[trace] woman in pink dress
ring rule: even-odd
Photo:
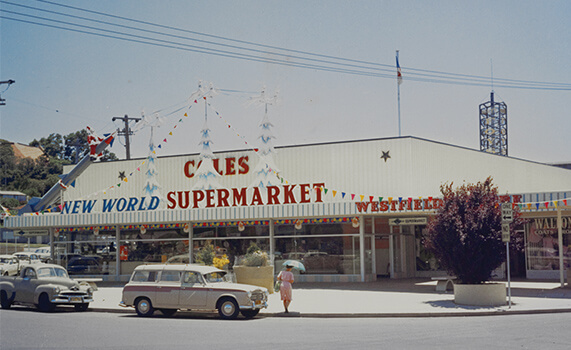
[[[285,271],[281,271],[277,277],[278,280],[281,281],[280,290],[281,299],[283,302],[286,314],[288,311],[288,306],[290,305],[292,298],[292,285],[294,281],[294,276],[291,271],[293,267],[288,265]]]

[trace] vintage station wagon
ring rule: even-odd
[[[135,269],[128,283],[123,289],[122,300],[119,306],[134,307],[139,316],[151,316],[156,309],[166,316],[172,316],[177,310],[210,311],[217,311],[222,319],[235,319],[240,312],[245,318],[251,318],[257,315],[262,308],[266,308],[269,293],[266,288],[256,286],[227,282],[225,278],[226,272],[215,267],[189,264],[183,265],[141,265]]]

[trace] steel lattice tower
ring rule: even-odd
[[[480,150],[483,151],[504,156],[508,156],[508,143],[507,120],[507,105],[503,102],[494,102],[494,92],[492,91],[490,95],[490,101],[484,103],[479,105],[480,135]]]

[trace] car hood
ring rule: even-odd
[[[67,288],[67,289],[76,290],[82,290],[82,289],[78,282],[70,279],[64,278],[47,278],[44,280],[50,284],[55,285],[56,285]]]
[[[263,287],[245,284],[236,283],[224,282],[218,282],[214,283],[209,283],[208,286],[211,287],[219,289],[225,289],[238,290],[246,292],[259,290],[263,291],[267,291],[267,289]]]

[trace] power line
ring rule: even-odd
[[[119,24],[28,6],[0,0],[3,3],[53,14],[106,25],[184,40],[189,40],[205,44],[221,46],[227,48],[284,57],[288,59],[296,59],[315,63],[292,62],[283,59],[264,57],[225,50],[187,44],[170,40],[160,39],[68,22],[0,9],[0,11],[12,14],[90,30],[81,30],[3,16],[0,17],[5,19],[79,33],[93,35],[155,46],[164,47],[256,62],[269,63],[301,68],[373,77],[395,79],[394,67],[390,65],[349,59],[306,52],[222,37],[123,17],[42,0],[35,0],[40,2],[132,22],[229,41],[250,45],[306,55],[337,60],[333,61],[289,55],[203,40]],[[406,80],[422,82],[459,85],[484,86],[489,86],[489,77],[436,71],[403,67],[406,75]],[[571,84],[543,82],[496,78],[495,80],[504,82],[495,86],[508,88],[547,90],[571,90]],[[349,64],[336,61],[354,62]],[[357,65],[353,63],[365,64],[370,66]],[[382,70],[391,74],[382,74]],[[392,67],[390,69],[379,67]]]
[[[66,24],[117,34],[113,35],[92,32],[31,21],[4,16],[0,16],[0,18],[31,24],[74,32],[104,37],[157,46],[213,55],[223,57],[235,58],[265,63],[273,63],[288,66],[351,74],[359,75],[383,77],[392,79],[392,75],[386,74],[377,74],[369,72],[323,66],[295,63],[282,60],[260,57],[232,52],[198,47],[191,45],[158,39],[151,38],[117,32],[70,23]],[[136,39],[121,37],[115,35],[120,35],[137,38]],[[156,43],[145,41],[143,39],[156,41]],[[62,22],[56,20],[44,19],[49,21]],[[23,15],[30,17],[35,17],[37,16]],[[11,11],[0,10],[4,12],[9,12]]]
[[[192,34],[228,41],[240,43],[254,46],[268,48],[282,51],[291,52],[320,57],[346,61],[390,68],[390,72],[393,72],[395,67],[389,64],[383,64],[376,62],[372,62],[320,54],[304,51],[263,44],[242,40],[229,38],[205,33],[178,28],[130,18],[82,8],[68,5],[61,4],[45,0],[35,0],[38,2],[44,3],[80,11],[132,22]],[[407,70],[449,75],[481,79],[488,81],[490,77],[471,75],[461,74],[430,70],[419,69],[407,67],[401,67]],[[497,78],[495,79],[515,82],[539,84],[571,86],[571,84],[563,83],[558,83],[518,80]],[[212,43],[216,45],[225,45],[218,43]],[[186,38],[192,40],[198,40],[196,39]]]
[[[42,23],[20,19],[4,16],[0,16],[0,18],[25,23],[69,31],[78,33],[87,34],[155,46],[207,54],[223,57],[240,59],[250,61],[265,63],[270,63],[293,67],[348,74],[384,78],[395,79],[394,74],[385,74],[324,66],[290,62],[282,60],[261,57],[220,50],[206,48],[202,48],[191,45],[164,40],[123,33],[70,23],[64,23],[70,25],[117,34],[115,35],[103,34]],[[488,82],[482,82],[458,81],[448,80],[444,77],[439,79],[420,78],[409,75],[405,80],[412,81],[445,84],[475,86],[488,86]],[[546,90],[571,90],[571,85],[569,88],[532,86],[523,86],[503,84],[495,84],[498,87],[523,89]],[[63,22],[50,19],[43,19],[54,22]],[[23,16],[32,17],[38,16],[27,15],[23,14]],[[13,12],[4,10],[0,10],[3,12]],[[122,35],[127,37],[116,36],[117,35]],[[157,42],[144,41],[151,40]],[[134,39],[128,37],[134,37]]]
[[[44,3],[80,11],[118,19],[156,27],[202,36],[228,41],[240,43],[254,46],[268,48],[287,52],[291,52],[313,56],[364,64],[389,68],[392,73],[395,67],[393,65],[346,58],[320,54],[304,51],[257,43],[243,40],[235,39],[194,31],[154,23],[106,13],[68,5],[61,4],[45,0],[35,0],[38,2]],[[488,81],[490,77],[453,73],[430,70],[419,69],[407,67],[400,67],[412,71],[416,71],[430,73],[450,75],[481,79]],[[518,80],[497,78],[495,79],[524,83],[541,84],[554,85],[571,86],[571,84],[563,83],[558,83]],[[209,42],[219,46],[224,44]],[[192,40],[198,40],[196,39],[186,38]]]
[[[132,37],[137,38],[172,44],[181,45],[191,48],[206,50],[221,53],[241,55],[245,57],[264,59],[269,61],[273,61],[287,63],[286,61],[269,58],[265,58],[258,56],[249,55],[204,47],[189,45],[171,41],[152,38],[110,30],[62,21],[28,14],[5,10],[0,10],[7,13],[47,21],[78,27]],[[241,47],[233,45],[229,45],[223,44],[175,35],[153,31],[102,21],[66,14],[60,12],[50,11],[4,1],[0,1],[1,2],[27,8],[36,9],[42,11],[83,20],[140,31],[172,37],[179,39],[190,40],[215,45],[219,45],[230,48],[250,51],[262,54],[268,54],[267,52],[260,50]],[[287,59],[297,59],[309,61],[336,65],[362,69],[374,69],[370,67],[365,67],[352,64],[346,64],[297,56],[287,55]],[[375,70],[393,72],[388,69],[374,68]],[[282,54],[270,53],[275,56],[283,56]],[[310,68],[319,68],[319,66],[313,66]],[[63,28],[55,26],[54,28],[63,29]],[[36,25],[41,23],[33,22]],[[390,74],[386,77],[392,77]]]

